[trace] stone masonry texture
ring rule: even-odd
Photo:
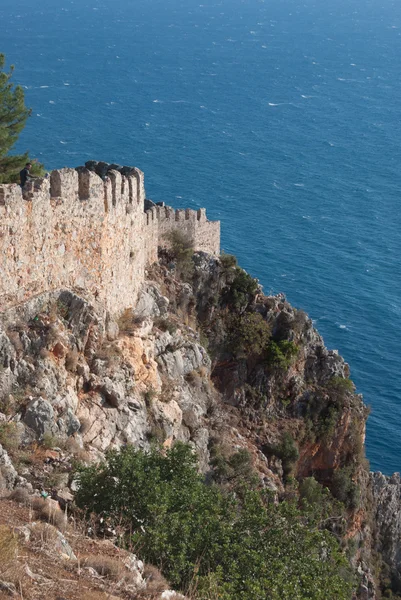
[[[76,170],[67,168],[53,171],[49,178],[41,178],[30,182],[22,189],[16,184],[0,185],[0,313],[39,294],[65,288],[80,292],[98,299],[113,314],[135,304],[138,292],[145,279],[145,267],[157,260],[158,247],[168,245],[168,234],[177,229],[187,235],[196,250],[216,254],[220,252],[220,223],[207,221],[205,210],[176,210],[166,206],[156,206],[144,212],[145,194],[143,173],[138,169],[130,169],[127,176],[111,169],[104,179],[89,169],[81,167]]]

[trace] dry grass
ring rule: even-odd
[[[111,600],[115,598],[115,597],[108,593],[99,591],[88,591],[83,593],[83,595],[80,595],[81,600]]]
[[[22,567],[17,561],[18,549],[18,541],[17,536],[7,525],[0,525],[0,577],[3,583],[10,584],[11,590],[14,585],[18,590],[19,583],[25,575]],[[7,590],[2,590],[5,591],[7,594]],[[10,597],[11,593],[7,596]]]
[[[76,371],[79,359],[79,354],[77,350],[73,348],[73,350],[68,351],[65,358],[65,366],[66,370],[71,371],[69,372],[75,373]]]
[[[20,444],[21,440],[21,432],[18,427],[16,423],[12,422],[2,422],[0,425],[0,443],[8,452],[12,452],[17,450]]]
[[[170,587],[167,581],[158,569],[152,565],[146,563],[143,573],[143,577],[146,582],[146,588],[139,593],[138,594],[138,598],[148,598],[150,599],[159,597],[161,593],[169,589]]]
[[[35,497],[32,500],[31,504],[32,508],[35,512],[36,518],[51,524],[58,528],[61,531],[65,531],[67,523],[67,519],[66,514],[59,509],[55,504],[49,500],[44,499]]]
[[[17,488],[12,491],[12,492],[8,497],[9,499],[14,501],[20,504],[27,505],[28,505],[30,501],[29,498],[29,494],[26,488]]]
[[[42,546],[44,544],[50,544],[55,542],[59,539],[55,527],[49,524],[45,523],[37,523],[31,527],[30,541],[33,543],[38,543]]]
[[[117,321],[119,329],[120,335],[133,335],[135,331],[142,322],[144,319],[139,316],[135,316],[131,308],[128,308],[121,314]]]
[[[15,559],[17,553],[18,545],[18,541],[16,536],[10,528],[5,525],[0,525],[0,572],[11,562]]]
[[[84,566],[93,568],[100,576],[105,577],[111,580],[115,581],[119,581],[124,570],[124,566],[116,559],[106,556],[101,556],[88,556],[84,558],[81,558],[81,564]]]

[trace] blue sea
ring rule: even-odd
[[[206,207],[210,219],[221,219],[223,250],[237,255],[242,266],[259,279],[267,292],[284,292],[291,303],[309,312],[329,348],[337,348],[351,366],[352,378],[372,410],[367,429],[367,451],[372,469],[390,473],[401,470],[401,116],[401,3],[397,0],[96,0],[0,0],[0,49],[15,66],[14,80],[25,87],[27,104],[34,110],[16,149],[29,151],[49,168],[80,165],[90,158],[137,166],[145,171],[148,198],[178,207]]]

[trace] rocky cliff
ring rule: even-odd
[[[234,451],[247,450],[261,486],[272,491],[277,503],[281,498],[307,495],[316,483],[329,490],[336,507],[323,524],[340,539],[356,574],[355,592],[360,599],[381,598],[381,590],[400,589],[400,476],[389,479],[377,474],[369,476],[363,447],[367,410],[352,383],[348,366],[336,351],[328,350],[306,314],[293,308],[282,296],[265,296],[258,283],[237,266],[233,257],[194,253],[181,238],[171,250],[161,250],[158,261],[145,271],[145,279],[134,302],[126,298],[126,309],[114,315],[100,302],[67,289],[47,292],[0,314],[0,489],[4,494],[25,488],[30,494],[48,493],[64,506],[72,502],[76,488],[74,465],[77,461],[89,463],[103,458],[107,450],[131,444],[146,450],[154,441],[169,449],[177,440],[189,443],[198,454],[200,469],[210,478],[220,460],[229,458]]]

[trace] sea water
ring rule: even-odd
[[[242,266],[259,279],[267,292],[284,292],[291,303],[309,313],[329,348],[337,348],[351,366],[352,378],[372,410],[368,423],[367,450],[372,468],[389,473],[401,469],[401,266],[400,100],[401,96],[401,3],[390,0],[245,0],[0,0],[0,49],[15,66],[14,80],[22,84],[33,112],[16,148],[20,151],[27,149],[50,169],[81,164],[90,159],[134,165],[145,171],[147,197],[179,207],[206,207],[210,219],[221,219],[223,250],[237,255]]]

